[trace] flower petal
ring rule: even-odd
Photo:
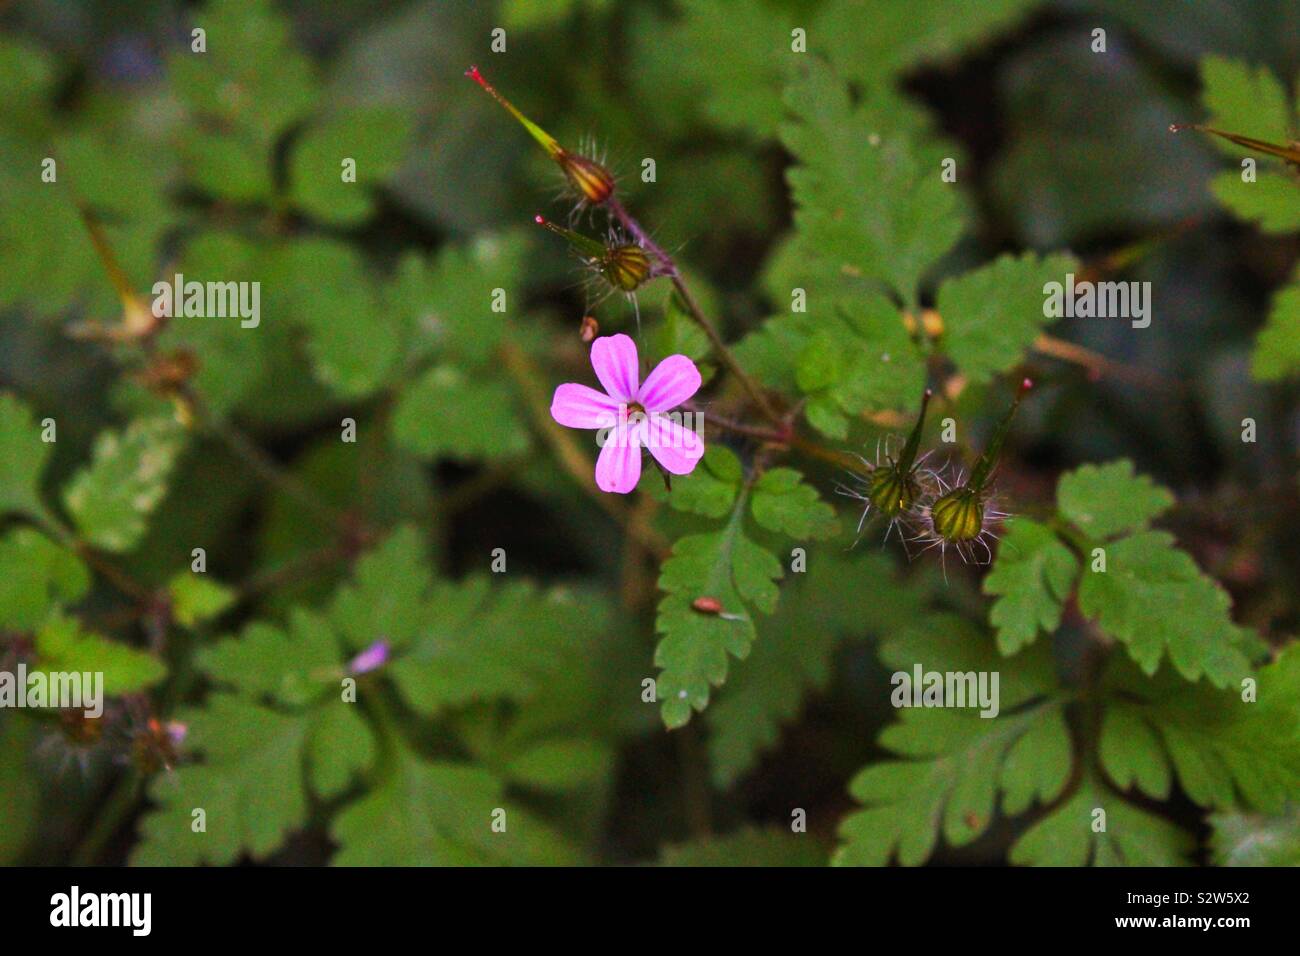
[[[671,417],[663,414],[651,414],[647,422],[641,425],[640,443],[645,445],[657,461],[670,473],[680,475],[690,474],[703,455],[705,448],[703,439],[696,433],[680,424]]]
[[[597,338],[593,343],[590,356],[594,371],[608,395],[620,402],[633,402],[638,391],[639,375],[638,353],[635,342],[625,334]]]
[[[648,412],[666,412],[689,400],[701,386],[701,375],[695,363],[685,355],[675,354],[664,359],[650,372],[638,393],[638,401]]]
[[[641,470],[641,449],[632,428],[623,427],[611,430],[596,462],[595,477],[598,488],[603,491],[624,494],[631,492],[639,481]]]
[[[567,383],[556,387],[550,411],[554,420],[560,424],[570,428],[597,429],[615,426],[617,422],[621,403],[605,394],[587,386],[576,383]]]

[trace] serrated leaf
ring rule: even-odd
[[[756,635],[750,606],[768,614],[774,610],[779,595],[774,581],[784,575],[778,559],[743,535],[743,495],[726,527],[720,531],[683,537],[675,543],[672,554],[662,565],[658,587],[667,593],[658,606],[656,629],[660,637],[655,654],[655,665],[663,670],[656,683],[664,722],[671,729],[688,723],[692,710],[701,711],[709,704],[710,686],[719,686],[726,680],[729,656],[745,658]],[[700,597],[714,598],[723,610],[717,614],[698,611],[691,604]]]
[[[1078,598],[1080,610],[1123,644],[1130,655],[1148,675],[1154,674],[1166,653],[1175,669],[1190,682],[1204,675],[1216,687],[1226,687],[1249,672],[1249,663],[1236,644],[1236,630],[1229,616],[1230,598],[1213,580],[1203,575],[1189,555],[1175,547],[1173,536],[1162,532],[1142,532],[1106,546],[1106,571],[1084,570]]]
[[[1041,258],[1032,252],[1017,257],[1006,254],[987,265],[946,281],[939,287],[936,305],[945,325],[940,345],[973,383],[981,383],[1020,363],[1042,327],[1054,320],[1045,315],[1046,286],[1053,282],[1064,285],[1067,275],[1078,267],[1073,257],[1058,255]]]
[[[426,555],[425,543],[413,528],[403,527],[393,533],[357,563],[352,583],[338,591],[329,612],[329,621],[338,631],[349,648],[360,650],[380,639],[386,640],[395,647],[402,647],[424,632],[430,614],[426,599],[433,586],[432,574]]]
[[[764,528],[785,534],[797,540],[824,538],[833,536],[840,530],[834,509],[823,501],[815,488],[805,483],[801,472],[788,468],[774,468],[765,472],[752,487],[751,505],[755,521]]]
[[[182,571],[173,577],[168,585],[168,593],[171,599],[173,617],[183,626],[192,628],[197,625],[219,616],[233,604],[237,596],[232,589],[200,573]]]
[[[198,657],[199,666],[218,684],[255,701],[265,700],[292,707],[300,707],[320,698],[327,688],[336,689],[343,674],[339,661],[340,654],[337,642],[328,625],[318,614],[295,608],[288,630],[263,621],[253,621],[235,638],[223,640],[203,650]]]
[[[1203,87],[1202,97],[1211,114],[1208,125],[1224,131],[1280,144],[1290,139],[1294,124],[1285,89],[1275,74],[1266,66],[1253,67],[1241,61],[1212,55],[1201,60],[1200,70]],[[1239,154],[1244,148],[1218,139],[1223,149]]]
[[[990,622],[997,630],[998,650],[1005,655],[1013,654],[1034,641],[1040,630],[1051,635],[1060,624],[1062,604],[1070,595],[1079,572],[1079,561],[1050,529],[1029,519],[1016,518],[1007,522],[1007,532],[1000,543],[994,565],[983,581],[982,588],[985,593],[998,596],[990,612]]]
[[[85,594],[90,584],[89,573],[78,557],[32,528],[16,527],[0,540],[0,628],[24,632],[33,630],[46,618],[52,607],[75,602]]]
[[[760,753],[776,743],[782,725],[796,716],[808,692],[823,688],[829,679],[832,656],[842,637],[887,634],[924,609],[925,590],[915,582],[903,582],[895,576],[892,563],[883,556],[867,555],[856,559],[820,552],[810,555],[806,572],[794,574],[781,595],[780,605],[766,628],[776,639],[756,641],[748,657],[738,663],[706,715],[712,773],[715,784],[725,788],[754,767]]]
[[[1148,476],[1135,474],[1132,462],[1125,458],[1102,465],[1087,465],[1061,476],[1057,489],[1057,504],[1061,515],[1074,524],[1090,538],[1100,541],[1125,532],[1144,530],[1149,522],[1171,508],[1175,500],[1169,491],[1157,485]]]
[[[1300,789],[1300,654],[1293,647],[1259,670],[1253,700],[1239,687],[1220,692],[1200,684],[1190,687],[1172,675],[1158,675],[1155,680],[1141,679],[1120,667],[1111,689],[1101,744],[1105,772],[1121,787],[1134,782],[1143,792],[1160,799],[1167,798],[1170,775],[1175,774],[1184,792],[1197,804],[1222,810],[1238,807],[1278,813]]]
[[[574,854],[555,833],[522,810],[513,808],[505,801],[502,783],[483,769],[463,764],[423,761],[404,747],[398,747],[391,769],[375,790],[343,810],[334,820],[330,833],[340,847],[332,862],[336,865],[356,866],[523,865],[542,863],[553,865],[574,862]],[[493,829],[494,820],[504,820],[504,832]]]
[[[1130,804],[1088,775],[1073,796],[1036,823],[1016,841],[1009,852],[1013,864],[1044,866],[1185,866],[1195,844],[1190,835],[1166,820]],[[1103,820],[1096,813],[1104,810],[1104,829],[1098,830]]]
[[[186,748],[204,755],[204,762],[180,765],[171,772],[153,778],[148,795],[159,806],[141,819],[141,840],[132,851],[133,865],[163,866],[234,863],[244,854],[263,860],[280,847],[291,833],[305,824],[308,810],[302,757],[310,719],[304,713],[285,714],[228,694],[216,694],[201,708],[181,712],[178,719],[187,726]],[[202,810],[205,830],[194,831],[195,810]]]
[[[1277,381],[1300,372],[1300,284],[1293,284],[1275,294],[1266,325],[1259,333],[1252,357],[1252,374],[1259,381]]]
[[[743,468],[734,452],[719,443],[709,443],[703,457],[691,474],[673,477],[671,491],[664,489],[657,483],[649,484],[649,494],[656,499],[665,501],[675,509],[716,518],[730,513],[743,480]]]
[[[182,442],[182,432],[175,422],[166,418],[152,418],[133,422],[124,433],[104,432],[96,440],[90,465],[80,471],[64,489],[64,502],[83,538],[92,544],[109,551],[130,551],[146,531],[146,520],[164,496],[171,471]]]
[[[870,114],[852,106],[847,89],[828,67],[812,60],[806,76],[790,84],[785,100],[796,120],[781,127],[781,139],[799,163],[786,172],[796,205],[795,220],[802,248],[833,263],[839,270],[883,282],[910,304],[916,301],[920,277],[953,246],[965,226],[958,190],[942,181],[935,168],[922,165],[920,152],[902,131],[883,132]]]
[[[22,511],[32,515],[41,515],[42,507],[39,495],[39,481],[53,445],[41,441],[40,433],[30,412],[14,395],[0,393],[0,514],[13,511]]]
[[[347,398],[364,397],[385,386],[398,358],[402,342],[398,319],[380,306],[377,290],[373,287],[358,253],[351,247],[332,240],[303,239],[280,248],[272,263],[272,281],[283,284],[284,303],[297,323],[308,331],[307,351],[318,381]]]
[[[444,457],[465,461],[506,457],[523,453],[530,445],[529,434],[511,388],[498,381],[487,381],[448,365],[438,365],[404,390],[394,412],[391,424],[393,439],[398,445],[425,459]]]
[[[1062,792],[1070,777],[1072,750],[1048,651],[1042,643],[1013,659],[1000,658],[991,644],[961,618],[939,615],[923,625],[915,625],[882,646],[882,658],[910,679],[901,685],[896,679],[894,697],[910,700],[910,681],[915,665],[926,672],[999,673],[999,712],[991,718],[979,717],[980,705],[972,701],[967,708],[903,708],[900,719],[881,735],[881,745],[907,759],[870,764],[850,783],[850,792],[865,808],[846,817],[839,828],[842,844],[833,861],[839,865],[885,865],[895,854],[902,865],[919,865],[932,854],[941,830],[949,845],[962,846],[983,834],[991,824],[1000,792],[1005,814],[1022,813],[1035,800],[1048,804]]]
[[[1220,203],[1229,208],[1235,216],[1266,233],[1283,234],[1300,231],[1300,183],[1290,176],[1266,170],[1258,170],[1253,181],[1242,180],[1242,170],[1219,173],[1211,182],[1211,190]]]
[[[372,206],[371,189],[389,177],[399,165],[410,130],[409,119],[403,114],[390,108],[351,109],[312,127],[295,144],[290,165],[290,194],[295,204],[315,218],[335,225],[351,225],[363,220],[370,214]],[[344,160],[353,162],[354,180],[344,181]]]
[[[103,692],[114,696],[138,691],[157,683],[166,675],[166,667],[159,659],[148,653],[83,630],[75,619],[57,614],[47,620],[35,633],[36,664],[30,671],[57,672],[77,672],[103,675]]]

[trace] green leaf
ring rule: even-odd
[[[780,604],[766,629],[775,639],[756,641],[748,657],[739,663],[707,713],[712,776],[718,787],[727,787],[753,768],[761,752],[776,744],[782,725],[796,718],[807,691],[823,689],[829,680],[832,657],[842,637],[862,638],[867,632],[886,635],[923,611],[924,590],[914,582],[899,580],[889,558],[871,555],[855,558],[818,552],[810,555],[806,572],[792,574],[790,583],[783,588]]]
[[[751,504],[755,521],[764,528],[785,534],[797,540],[833,537],[840,530],[834,509],[822,501],[816,489],[805,483],[800,472],[787,468],[774,468],[765,472],[753,486]]]
[[[1071,256],[1057,255],[1041,258],[1032,252],[1017,257],[1007,254],[983,267],[946,281],[940,286],[937,297],[937,308],[944,322],[941,346],[973,383],[986,382],[996,374],[1018,365],[1044,326],[1054,320],[1045,315],[1046,285],[1053,282],[1064,285],[1067,275],[1077,269],[1077,263]]]
[[[267,324],[244,328],[241,316],[177,318],[166,325],[160,340],[161,347],[167,350],[186,350],[198,360],[198,369],[191,382],[213,414],[224,415],[241,404],[268,377],[270,370],[268,355],[272,349],[271,309],[263,310],[259,292],[259,310]],[[176,271],[188,281],[243,282],[261,281],[267,257],[266,247],[228,233],[204,232],[193,238],[187,245]],[[173,277],[167,276],[163,281],[171,282]]]
[[[1241,170],[1218,173],[1211,182],[1211,190],[1220,203],[1229,208],[1237,218],[1253,224],[1265,233],[1284,234],[1300,231],[1300,186],[1291,176],[1266,170],[1257,170],[1255,181],[1247,182],[1242,179]]]
[[[548,791],[567,791],[600,779],[607,773],[613,762],[613,755],[607,747],[594,740],[578,737],[545,740],[512,756],[502,770],[506,779],[521,786]]]
[[[1275,295],[1267,323],[1258,336],[1252,358],[1252,374],[1259,381],[1277,381],[1300,372],[1300,283],[1288,286]]]
[[[1087,775],[1076,793],[1023,834],[1011,848],[1010,859],[1013,864],[1044,866],[1185,866],[1195,844],[1190,835],[1164,819],[1130,804]],[[1097,810],[1105,811],[1104,829],[1098,830],[1102,820]]]
[[[1035,0],[990,0],[962,7],[960,17],[943,4],[918,4],[909,0],[873,0],[869,3],[833,3],[824,5],[810,32],[810,38],[843,74],[864,83],[881,84],[892,80],[894,75],[918,64],[951,60],[967,48],[977,46],[1010,27],[1035,5]]]
[[[1041,630],[1050,636],[1060,624],[1062,604],[1070,596],[1079,572],[1079,561],[1050,529],[1029,519],[1016,518],[1007,522],[1007,532],[1000,544],[994,565],[982,583],[984,593],[998,596],[990,613],[990,622],[997,630],[998,650],[1004,655],[1011,655],[1034,641]]]
[[[49,673],[58,672],[102,673],[104,694],[113,696],[139,691],[159,682],[166,674],[166,666],[153,655],[110,640],[99,635],[83,631],[75,619],[56,614],[47,620],[34,636],[38,663],[33,669]]]
[[[907,303],[915,303],[921,276],[952,247],[966,226],[957,189],[941,180],[938,169],[922,162],[922,154],[903,132],[881,130],[874,116],[863,109],[853,109],[846,86],[828,68],[811,60],[807,76],[790,84],[785,99],[796,120],[782,127],[782,140],[799,163],[786,172],[796,205],[795,220],[802,248],[852,275],[869,277],[888,285]]]
[[[840,865],[885,865],[895,854],[902,865],[920,865],[932,854],[941,830],[949,845],[962,846],[981,836],[992,822],[999,792],[1005,815],[1024,813],[1035,800],[1047,805],[1062,793],[1071,775],[1071,744],[1049,650],[1041,643],[1012,659],[1000,658],[991,643],[963,619],[943,614],[907,629],[881,646],[885,663],[897,668],[893,701],[910,700],[910,680],[917,665],[926,672],[999,673],[998,714],[989,718],[981,717],[978,703],[968,707],[906,708],[880,738],[881,745],[906,759],[870,764],[849,784],[852,795],[865,808],[846,817],[839,828],[843,843],[833,861]]]
[[[130,855],[133,865],[164,866],[235,863],[244,854],[261,861],[271,855],[307,820],[307,799],[302,760],[310,719],[302,713],[284,714],[232,695],[216,694],[201,708],[181,712],[178,719],[187,726],[186,748],[203,755],[203,763],[186,763],[152,779],[148,795],[159,806],[141,819],[141,840]],[[195,832],[197,810],[203,810],[204,829]]]
[[[96,440],[90,465],[80,471],[64,489],[64,502],[82,536],[90,543],[109,551],[121,552],[132,550],[146,530],[146,520],[165,494],[169,476],[182,442],[183,432],[172,419],[152,418],[135,421],[122,433],[105,431]]]
[[[672,81],[674,87],[684,87],[682,97],[702,111],[709,122],[721,129],[765,137],[773,136],[782,117],[779,95],[783,78],[806,57],[791,50],[791,30],[797,26],[807,27],[808,20],[764,0],[734,0],[723,7],[708,0],[684,0],[679,6],[683,17],[663,36],[662,46],[642,42],[637,60],[642,68],[631,72],[647,88],[663,65],[662,48],[677,50],[671,76],[658,79]],[[659,94],[659,87],[645,89],[643,95],[651,97]]]
[[[494,699],[524,702],[553,686],[563,672],[578,669],[577,658],[590,651],[607,626],[605,607],[595,598],[578,599],[564,591],[541,592],[526,582],[515,582],[503,587],[491,587],[486,578],[478,577],[454,584],[440,582],[429,595],[424,619],[414,643],[391,666],[392,677],[408,704],[419,712],[435,716],[447,708]]]
[[[32,528],[16,527],[0,540],[0,627],[23,632],[34,630],[47,616],[53,606],[73,603],[83,597],[90,585],[90,577],[85,567],[76,556]]]
[[[1210,55],[1201,60],[1200,69],[1203,87],[1202,98],[1211,115],[1207,124],[1223,131],[1281,144],[1290,140],[1294,125],[1285,89],[1274,73],[1266,65],[1253,68],[1241,61]],[[1225,150],[1240,153],[1244,148],[1216,138]]]
[[[522,810],[513,808],[505,800],[501,781],[480,768],[446,762],[426,762],[399,745],[391,769],[373,792],[345,808],[331,825],[331,837],[341,846],[332,863],[350,866],[435,866],[559,864],[574,862],[574,854],[556,834]],[[494,819],[504,821],[505,832],[493,831]]]
[[[1121,459],[1102,465],[1085,465],[1060,477],[1057,489],[1057,503],[1061,516],[1073,523],[1090,538],[1100,541],[1122,533],[1145,530],[1148,523],[1174,505],[1174,495],[1144,475],[1136,475],[1131,460]]]
[[[703,459],[689,475],[674,476],[670,493],[658,483],[649,484],[649,494],[656,499],[665,501],[675,509],[715,518],[730,514],[743,480],[743,468],[734,452],[722,444],[710,443],[706,448]]]
[[[175,575],[168,584],[168,591],[172,604],[172,612],[175,620],[185,627],[191,628],[219,616],[235,602],[237,596],[232,589],[209,578],[205,574],[183,571]]]
[[[402,526],[356,564],[353,583],[339,590],[329,612],[329,620],[342,636],[347,647],[357,650],[370,646],[375,640],[386,639],[393,647],[403,647],[425,632],[430,610],[426,602],[433,585],[432,573],[426,554],[426,544],[413,528]]]
[[[387,385],[401,349],[401,332],[397,318],[381,307],[378,294],[365,272],[360,255],[350,246],[326,239],[304,239],[284,246],[273,261],[272,281],[283,284],[285,302],[295,319],[308,333],[307,349],[318,381],[348,398],[364,397]]]
[[[443,246],[431,262],[410,253],[402,259],[388,292],[386,308],[409,333],[408,360],[435,354],[453,358],[473,369],[491,362],[507,326],[492,309],[496,290],[502,290],[507,314],[518,314],[521,306],[525,254],[530,241],[518,231],[481,237],[470,243]]]
[[[314,791],[327,799],[337,796],[347,790],[355,779],[363,775],[373,762],[377,751],[375,740],[366,721],[362,718],[356,706],[343,700],[340,694],[327,699],[324,705],[316,711],[307,738],[307,758],[310,782]]]
[[[404,114],[390,109],[373,108],[348,111],[310,128],[295,145],[290,165],[291,197],[300,208],[319,220],[337,225],[354,225],[369,216],[372,208],[371,188],[385,181],[398,167],[410,132],[409,118]],[[343,181],[343,160],[355,162],[355,181]]]
[[[30,412],[22,402],[12,395],[4,393],[0,395],[0,513],[20,511],[39,516],[43,509],[39,494],[39,484],[41,475],[52,448],[51,444],[41,441],[40,433]]]
[[[1111,696],[1103,726],[1101,749],[1105,771],[1120,787],[1132,784],[1157,799],[1167,799],[1170,777],[1175,773],[1184,792],[1197,804],[1221,810],[1240,807],[1279,813],[1300,789],[1300,654],[1293,646],[1259,671],[1253,700],[1242,690],[1217,691],[1200,684],[1190,688],[1171,674],[1148,681],[1122,669],[1108,690]]]
[[[1300,867],[1300,811],[1293,810],[1287,813],[1271,816],[1238,813],[1214,814],[1209,819],[1213,829],[1211,843],[1216,864],[1222,866],[1279,867]]]
[[[661,849],[659,865],[665,867],[818,867],[826,865],[827,855],[825,847],[805,833],[794,833],[785,828],[772,827],[763,829],[744,828],[722,836],[713,836],[693,842],[666,846]]]
[[[501,458],[522,454],[530,447],[529,434],[511,388],[499,381],[486,380],[449,365],[438,365],[404,391],[393,414],[391,424],[393,440],[400,446],[425,459],[444,457],[464,461]]]
[[[217,684],[256,702],[265,701],[291,707],[300,707],[321,699],[327,689],[337,690],[343,671],[339,664],[339,647],[327,622],[318,615],[301,609],[294,609],[288,630],[263,621],[255,621],[246,626],[238,639],[225,639],[202,651],[198,656],[199,665]]]
[[[675,543],[672,554],[662,565],[658,586],[666,593],[659,605],[655,626],[660,636],[654,663],[663,670],[656,683],[664,723],[671,729],[688,723],[692,710],[701,711],[709,704],[710,686],[719,686],[726,680],[728,655],[745,658],[756,634],[749,606],[770,614],[776,606],[778,591],[774,581],[782,577],[784,571],[775,557],[743,535],[743,495],[726,527],[720,531],[683,537]],[[722,613],[715,614],[698,611],[691,604],[700,597],[712,598],[721,603]]]
[[[1106,545],[1106,571],[1084,570],[1078,598],[1080,610],[1125,645],[1128,653],[1148,675],[1154,674],[1166,653],[1175,669],[1191,682],[1204,676],[1218,688],[1230,685],[1249,672],[1249,663],[1237,645],[1237,630],[1229,616],[1230,599],[1216,582],[1202,574],[1190,556],[1175,547],[1173,536],[1162,532],[1142,532]]]

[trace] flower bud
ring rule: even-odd
[[[614,192],[615,180],[607,168],[594,160],[568,150],[559,144],[557,140],[526,117],[494,88],[482,75],[476,66],[472,66],[465,74],[476,82],[486,91],[525,128],[559,166],[569,184],[577,195],[590,205],[599,205],[606,202]]]

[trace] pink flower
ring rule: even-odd
[[[354,657],[348,664],[348,670],[353,674],[364,674],[382,667],[390,658],[390,643],[385,639],[381,638],[370,645]]]
[[[591,349],[591,362],[605,393],[578,383],[561,384],[555,391],[551,408],[552,418],[565,427],[602,430],[606,436],[594,470],[597,485],[602,491],[626,494],[636,487],[642,470],[641,449],[646,447],[661,466],[671,474],[689,475],[705,452],[702,437],[684,425],[680,414],[667,414],[675,407],[690,399],[700,387],[702,377],[693,361],[681,353],[666,357],[640,383],[638,355],[634,341],[625,334],[596,338]]]

